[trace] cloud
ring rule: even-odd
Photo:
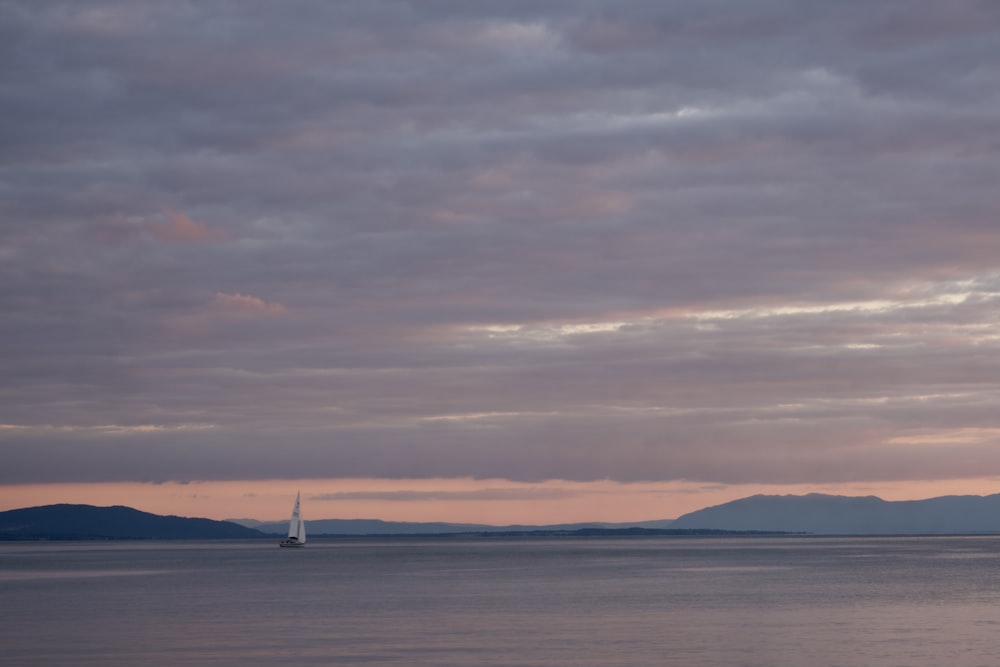
[[[222,240],[228,237],[223,230],[213,230],[201,223],[195,221],[182,213],[172,212],[168,214],[169,222],[146,222],[146,230],[155,238],[160,241],[184,243],[191,243]]]
[[[282,304],[274,302],[268,303],[259,298],[238,293],[230,294],[219,292],[215,296],[215,305],[221,310],[228,313],[271,316],[280,315],[286,312],[286,308]]]
[[[432,491],[416,490],[394,491],[355,491],[312,495],[309,500],[322,501],[364,501],[413,502],[436,501],[456,502],[471,501],[538,500],[566,499],[581,496],[583,492],[569,488],[517,487],[515,488],[486,488],[466,490],[436,490]]]
[[[812,483],[1000,475],[990,436],[997,424],[1000,179],[997,8],[969,0],[919,8],[893,0],[811,6],[787,0],[595,3],[269,3],[250,0],[236,6],[98,2],[75,8],[16,1],[0,8],[5,124],[0,133],[0,320],[4,465],[0,481],[259,478],[325,475],[546,479],[691,480],[711,484]],[[114,424],[152,424],[164,430],[106,432]]]

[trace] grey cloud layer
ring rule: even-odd
[[[245,478],[354,475],[793,482],[1000,475],[996,317],[1000,286],[1000,144],[1000,8],[991,3],[725,1],[693,2],[4,3],[0,8],[0,332],[2,481]]]

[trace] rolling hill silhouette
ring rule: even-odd
[[[873,496],[855,497],[810,494],[801,496],[787,495],[757,495],[689,513],[680,517],[671,524],[672,528],[706,528],[726,530],[751,530],[829,534],[967,534],[1000,533],[1000,494],[985,496],[949,496],[910,501],[886,501]]]
[[[265,536],[258,531],[234,523],[207,519],[157,515],[122,506],[104,507],[70,504],[57,504],[45,506],[12,510],[0,513],[0,540],[50,539],[55,540],[94,539],[214,539],[259,538]]]

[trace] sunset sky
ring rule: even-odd
[[[0,4],[0,510],[59,502],[117,505],[186,516],[283,518],[300,490],[306,517],[534,523],[662,519],[756,493],[837,493],[899,499],[1000,492],[1000,2],[873,0],[341,1],[11,1]]]

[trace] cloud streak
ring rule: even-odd
[[[431,3],[402,2],[194,5],[109,1],[68,6],[12,1],[1,9],[3,129],[0,133],[0,306],[2,483],[287,479],[310,477],[562,479],[792,485],[1000,477],[996,448],[998,352],[1000,132],[1000,9],[972,0],[922,7],[894,0],[813,7],[785,0],[743,2]]]
[[[241,294],[226,294],[218,291],[215,296],[214,302],[221,310],[233,313],[256,314],[272,316],[282,314],[287,310],[281,303],[268,303],[259,298]]]
[[[205,225],[197,222],[182,213],[172,212],[169,216],[169,222],[152,222],[147,224],[146,228],[152,236],[161,241],[172,242],[187,242],[194,243],[225,239],[225,232],[211,230]]]

